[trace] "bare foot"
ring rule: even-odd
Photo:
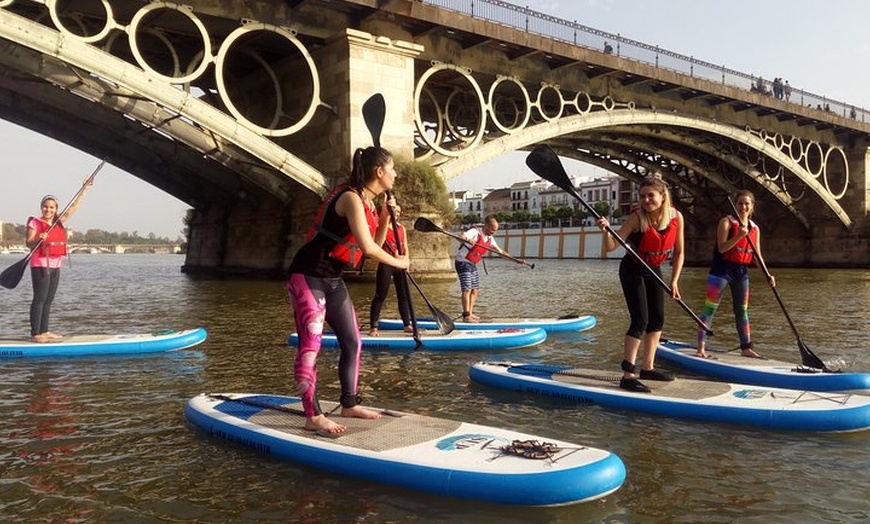
[[[342,406],[341,416],[365,419],[380,419],[383,415],[379,412],[366,409],[359,405],[347,408]]]
[[[477,322],[479,322],[481,319],[482,318],[474,314],[470,314],[469,317],[472,321]]]
[[[378,328],[371,328],[369,332],[369,336],[376,337],[380,336],[379,335],[379,331]]]
[[[323,431],[334,434],[346,431],[347,427],[343,425],[336,423],[329,419],[323,414],[312,417],[307,417],[304,429],[310,431]]]
[[[31,342],[38,343],[49,343],[53,341],[53,340],[44,333],[41,334],[32,336],[30,340]]]
[[[411,326],[405,326],[403,330],[406,333],[413,333],[413,327]]]
[[[702,346],[698,346],[697,350],[694,356],[700,358],[708,358],[708,355],[705,350],[705,346],[701,345]]]
[[[45,335],[51,340],[61,340],[65,337],[62,335],[56,334],[52,332],[47,332],[43,334]]]
[[[752,349],[753,348],[748,348],[743,350],[742,351],[742,356],[751,358],[755,358],[762,359],[763,357]]]

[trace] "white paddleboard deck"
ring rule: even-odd
[[[202,343],[207,337],[207,331],[202,328],[180,331],[168,330],[152,333],[128,334],[111,334],[71,335],[55,342],[43,343],[32,342],[28,339],[0,339],[0,358],[49,357],[109,355],[137,354],[174,351],[191,347]]]
[[[337,436],[305,431],[301,400],[295,397],[253,394],[202,394],[188,401],[184,414],[191,423],[210,434],[279,458],[305,464],[341,474],[447,496],[504,504],[542,506],[573,504],[603,497],[619,488],[625,479],[625,467],[617,456],[607,451],[558,440],[502,429],[407,413],[386,411],[380,420],[367,420],[329,415],[336,421],[347,426],[347,431]],[[515,441],[533,441],[550,446],[539,458],[529,458],[506,451]],[[320,402],[324,409],[332,409],[336,404]]]
[[[870,429],[870,397],[845,393],[817,392],[681,378],[668,382],[640,380],[653,391],[646,393],[625,391],[618,386],[621,373],[561,366],[504,362],[481,362],[471,366],[468,372],[472,381],[488,386],[581,404],[592,404],[621,409],[628,409],[681,418],[752,425],[776,429],[812,431],[853,431]]]

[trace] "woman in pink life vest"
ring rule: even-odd
[[[725,216],[718,222],[716,244],[713,255],[713,262],[708,276],[704,307],[699,317],[709,329],[712,325],[712,319],[719,306],[726,287],[730,287],[737,332],[740,339],[741,354],[746,357],[761,358],[754,348],[751,337],[748,313],[749,294],[749,265],[758,263],[752,245],[761,254],[761,241],[759,228],[751,219],[755,203],[754,195],[749,190],[742,190],[737,193],[735,205],[738,216]],[[696,356],[705,358],[709,356],[706,352],[706,330],[699,330]],[[770,286],[775,286],[775,280],[771,274]]]
[[[660,339],[664,322],[664,289],[652,273],[631,254],[627,253],[620,262],[619,276],[631,320],[625,336],[620,388],[637,392],[650,392],[649,388],[637,379],[668,381],[675,380],[672,373],[654,368],[655,353]],[[684,261],[684,224],[682,214],[672,207],[670,193],[664,181],[656,177],[648,177],[639,186],[639,209],[631,213],[616,234],[628,243],[653,272],[661,278],[661,264],[672,256],[672,271],[670,284],[673,299],[681,299],[678,284]],[[604,241],[608,251],[614,250],[619,244],[609,234],[605,234]],[[642,344],[644,351],[643,362],[638,375],[635,360]],[[603,216],[597,223],[603,232],[610,224]]]
[[[392,189],[396,176],[392,155],[381,147],[369,147],[355,151],[350,182],[334,190],[322,205],[308,238],[295,255],[290,265],[287,289],[294,312],[295,323],[299,338],[294,368],[297,392],[301,398],[306,418],[306,430],[339,433],[346,431],[346,426],[330,419],[323,412],[318,401],[316,388],[318,355],[320,351],[324,323],[328,323],[335,333],[340,349],[338,374],[341,387],[340,416],[370,419],[381,418],[381,413],[361,407],[358,389],[361,343],[359,327],[353,303],[341,275],[347,265],[356,266],[362,262],[362,255],[400,269],[410,267],[407,255],[392,255],[380,247],[384,243],[390,220],[387,205],[396,203],[385,201],[378,211],[373,200]]]
[[[43,196],[40,205],[42,214],[38,217],[29,217],[27,224],[26,246],[33,251],[29,262],[31,273],[33,296],[30,308],[31,341],[39,343],[55,342],[61,340],[62,336],[49,331],[49,322],[51,306],[58,287],[63,258],[67,253],[67,232],[64,225],[78,207],[85,191],[83,189],[60,217],[58,213],[58,199],[52,195]],[[86,188],[92,187],[93,181],[91,177],[85,184]]]

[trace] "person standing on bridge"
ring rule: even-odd
[[[363,255],[400,269],[408,269],[409,263],[408,255],[394,256],[382,249],[390,219],[387,206],[396,204],[385,199],[379,211],[373,201],[393,187],[396,177],[392,155],[380,146],[356,150],[353,157],[352,170],[349,182],[338,187],[327,197],[317,214],[314,227],[309,231],[306,241],[295,255],[290,265],[287,289],[294,312],[295,323],[299,338],[294,367],[294,375],[306,418],[305,430],[343,433],[347,427],[330,419],[323,413],[316,395],[316,363],[321,347],[321,340],[325,321],[334,329],[340,349],[338,374],[341,386],[341,416],[369,419],[381,418],[380,413],[361,407],[358,392],[359,369],[362,343],[354,306],[341,275],[346,266],[358,267],[362,263]]]
[[[403,323],[405,333],[413,333],[410,304],[408,302],[409,293],[408,282],[404,274],[393,266],[382,262],[377,265],[376,276],[376,285],[375,294],[370,307],[370,336],[379,336],[378,323],[383,305],[388,295],[391,280],[394,284],[397,296],[399,313]],[[399,244],[403,247],[406,256],[410,256],[405,227],[399,223],[395,225],[399,233],[399,242],[397,243],[394,231],[391,223],[386,232],[386,240],[382,246],[389,254],[397,254]],[[401,215],[401,206],[396,206],[394,212],[397,222]]]
[[[482,228],[474,227],[470,228],[461,235],[464,239],[456,253],[454,261],[455,269],[458,275],[461,290],[462,322],[480,322],[480,317],[474,314],[473,310],[479,293],[480,283],[480,278],[477,265],[488,251],[493,250],[504,255],[508,255],[497,243],[493,235],[499,229],[499,224],[494,215],[488,215],[485,219]]]
[[[708,277],[704,307],[699,317],[709,329],[712,324],[712,319],[719,306],[726,286],[730,288],[737,332],[740,339],[740,348],[743,356],[747,357],[762,358],[755,350],[751,337],[748,313],[749,295],[749,265],[753,263],[759,265],[758,258],[761,254],[761,241],[759,228],[751,219],[755,204],[754,194],[747,190],[742,190],[737,193],[735,205],[738,216],[727,215],[718,221],[716,236],[716,244],[713,254],[713,261]],[[698,342],[696,356],[703,358],[710,357],[706,352],[707,332],[701,328],[698,332]],[[775,279],[771,274],[769,284],[775,287]],[[757,250],[757,256],[752,249]]]
[[[63,339],[63,336],[49,331],[49,322],[51,306],[58,288],[63,257],[68,254],[67,245],[68,237],[65,224],[78,207],[86,191],[81,190],[62,215],[58,216],[58,199],[53,195],[45,195],[40,202],[41,216],[28,218],[26,229],[26,246],[33,251],[29,262],[32,282],[33,296],[30,308],[31,341],[39,343],[50,343]],[[84,188],[93,186],[93,176],[85,181]]]
[[[619,277],[630,316],[630,325],[624,338],[623,359],[621,367],[624,373],[619,385],[623,389],[636,392],[650,392],[649,388],[637,379],[671,381],[675,378],[671,373],[654,368],[655,353],[661,336],[665,317],[664,288],[655,276],[641,263],[641,259],[661,280],[661,266],[672,253],[671,291],[674,299],[681,299],[678,284],[684,261],[684,221],[681,213],[671,206],[670,193],[664,181],[657,177],[647,177],[639,186],[639,208],[630,214],[616,234],[632,247],[637,257],[628,252],[622,259],[619,268]],[[613,251],[619,245],[613,237],[605,233],[604,240],[607,251]],[[637,376],[636,358],[642,344],[644,351],[643,363]],[[610,225],[605,217],[598,219],[598,227],[604,232]]]

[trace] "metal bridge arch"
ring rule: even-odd
[[[622,109],[567,116],[529,126],[520,133],[507,134],[472,149],[463,152],[462,156],[445,161],[438,168],[445,180],[449,180],[464,172],[511,151],[530,149],[535,144],[561,137],[568,137],[585,132],[623,126],[655,126],[690,129],[722,137],[744,145],[754,151],[771,159],[790,171],[824,203],[846,228],[852,227],[852,220],[830,192],[816,178],[817,174],[811,173],[793,158],[771,143],[763,133],[693,117],[688,117],[673,113],[662,113],[648,110]],[[808,222],[797,209],[793,198],[776,187],[764,174],[754,168],[744,172],[768,191],[807,228]],[[729,161],[726,155],[719,153],[718,157],[724,161]]]
[[[58,28],[52,28],[3,9],[6,3],[0,3],[0,37],[24,46],[35,53],[54,58],[54,61],[36,60],[19,52],[10,52],[3,58],[8,62],[19,60],[15,65],[20,70],[89,101],[113,109],[139,122],[151,130],[178,141],[220,162],[232,157],[226,149],[239,149],[271,170],[265,174],[253,169],[246,173],[254,184],[269,188],[287,200],[291,195],[276,190],[276,184],[266,179],[277,172],[301,184],[315,193],[324,194],[332,184],[321,172],[264,135],[278,135],[287,130],[273,130],[269,134],[236,115],[226,113],[195,96],[187,84],[193,75],[201,74],[207,66],[217,67],[226,49],[240,34],[254,30],[265,30],[292,40],[294,35],[284,28],[260,24],[241,28],[224,45],[216,56],[212,56],[209,39],[204,37],[205,54],[199,57],[201,63],[190,70],[179,69],[185,76],[169,77],[119,58],[97,45],[101,41],[108,47],[120,35],[132,39],[136,24],[123,26],[111,19],[112,11],[108,7],[106,25],[95,35],[81,36],[68,31],[55,14],[56,4],[52,1],[46,6]],[[144,7],[134,20],[138,23],[147,13],[155,9],[175,10],[192,19],[196,27],[205,30],[188,7],[168,2],[155,2]],[[314,70],[315,88],[312,107],[322,105],[317,89],[320,85]],[[300,123],[292,127],[291,132],[303,127],[314,111],[310,108]],[[131,51],[141,60],[136,44],[131,42]],[[292,41],[300,50],[305,48]]]

